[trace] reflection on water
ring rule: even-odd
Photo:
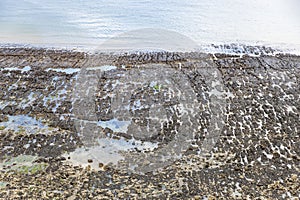
[[[8,116],[8,121],[6,122],[0,122],[0,126],[6,129],[8,129],[16,131],[20,131],[22,130],[27,133],[35,133],[39,130],[43,129],[47,129],[48,127],[41,122],[31,117],[24,115],[18,115],[14,116]]]
[[[97,141],[99,146],[95,146],[88,148],[78,148],[73,152],[64,155],[65,157],[69,157],[69,160],[72,164],[77,165],[86,166],[90,165],[93,169],[99,170],[99,163],[106,164],[104,165],[111,164],[116,164],[120,161],[125,159],[122,153],[129,151],[145,151],[152,150],[158,147],[158,143],[144,142],[135,139],[125,140],[124,138],[118,139],[102,138]],[[86,162],[90,159],[90,163]]]
[[[21,0],[17,1],[1,0],[0,5],[0,43],[12,42],[19,43],[36,43],[70,45],[98,45],[107,39],[119,34],[129,31],[142,28],[162,28],[178,32],[189,37],[194,40],[199,44],[218,43],[254,43],[261,42],[264,44],[275,44],[280,43],[300,45],[300,25],[297,16],[296,8],[299,2],[292,0],[255,0],[251,1],[235,0],[230,1],[216,0],[208,0],[200,1],[196,0],[184,1],[175,0],[153,1],[144,0],[140,1],[134,0],[125,1],[119,0],[110,1],[98,0],[83,1],[61,0],[46,1],[32,0]]]

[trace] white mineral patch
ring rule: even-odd
[[[297,84],[294,82],[290,82],[292,81],[286,83],[284,84],[290,88],[292,88],[294,87],[292,86]]]
[[[45,71],[49,72],[48,71],[62,72],[68,74],[72,74],[80,71],[82,69],[78,68],[47,68]]]
[[[233,192],[233,197],[237,198],[235,197],[241,197],[241,195],[242,195],[240,191],[242,191],[241,187],[240,187],[238,182],[236,182],[235,186],[235,190]]]
[[[286,105],[288,106],[284,106],[286,107],[286,110],[289,114],[291,112],[297,114],[294,110],[298,111],[296,110],[298,109],[294,106],[292,106]]]
[[[273,157],[273,155],[271,154],[266,153],[264,150],[263,153],[268,159],[272,159]]]

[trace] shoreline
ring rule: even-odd
[[[289,55],[300,56],[300,45],[276,44],[267,44],[235,43],[203,44],[188,50],[182,50],[174,48],[174,50],[165,50],[149,48],[138,48],[136,51],[135,47],[131,47],[116,49],[108,49],[110,48],[101,49],[101,45],[96,46],[91,44],[76,45],[64,44],[57,45],[51,44],[38,44],[4,43],[0,43],[0,49],[24,49],[47,50],[85,52],[91,54],[103,53],[108,54],[121,54],[136,53],[159,52],[176,52],[181,53],[190,52],[194,52],[210,54],[220,54],[237,55],[244,56],[242,55],[255,56],[259,56],[264,55],[275,56],[278,54],[285,54]]]

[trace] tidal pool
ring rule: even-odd
[[[41,122],[41,121],[27,115],[18,115],[14,116],[8,115],[8,121],[4,122],[0,122],[0,126],[7,130],[12,130],[16,132],[23,132],[28,134],[32,134],[36,133],[40,131],[46,132],[49,128],[49,127]]]

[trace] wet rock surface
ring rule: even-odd
[[[179,53],[101,54],[90,54],[70,51],[20,48],[1,48],[0,53],[0,162],[0,197],[6,199],[39,198],[48,199],[110,199],[115,198],[162,199],[294,199],[300,198],[299,188],[300,182],[300,122],[300,57],[292,55],[283,55],[237,56],[221,54]],[[96,120],[106,122],[113,119],[116,115],[112,107],[114,87],[118,81],[122,82],[121,75],[127,73],[136,68],[154,68],[159,75],[167,68],[174,70],[187,79],[199,104],[199,110],[191,122],[191,126],[198,125],[195,133],[191,139],[191,145],[181,157],[158,171],[148,172],[144,174],[129,173],[89,158],[84,161],[87,165],[96,163],[100,169],[72,165],[66,153],[73,152],[84,144],[74,116],[74,88],[83,66],[95,67],[113,65],[115,69],[106,71],[99,76],[93,102]],[[118,114],[119,120],[127,120],[127,111],[138,126],[145,127],[150,123],[150,129],[139,132],[122,132],[120,128],[115,132],[111,126],[100,127],[94,139],[102,135],[113,138],[126,139],[136,138],[143,141],[157,142],[159,146],[166,145],[176,137],[180,123],[179,97],[169,92],[169,88],[154,82],[140,87],[128,86],[131,93],[129,109]],[[209,152],[199,153],[203,140],[207,135],[206,130],[212,121],[213,105],[209,104],[211,95],[203,69],[216,68],[221,75],[225,105],[219,111],[222,115],[222,128],[216,143]],[[162,126],[156,127],[150,108],[152,104],[162,105],[165,110],[164,117],[169,120],[162,121]],[[11,160],[24,155],[33,156],[29,166],[18,168],[19,163]],[[151,128],[160,134],[149,135]],[[139,152],[128,152],[134,157]]]

